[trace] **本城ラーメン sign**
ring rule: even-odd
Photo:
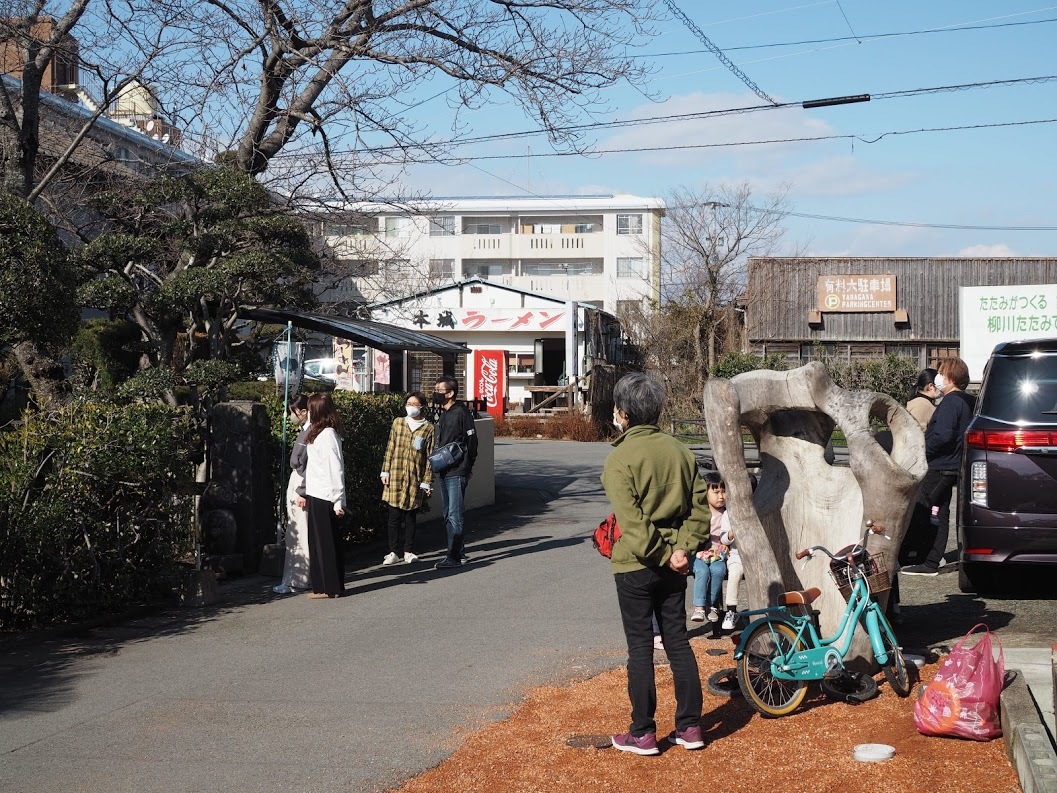
[[[896,308],[896,276],[892,274],[873,275],[820,275],[817,284],[817,306],[819,311],[832,313],[855,312],[894,312]]]

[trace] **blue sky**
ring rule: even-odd
[[[610,192],[661,195],[675,186],[749,181],[758,193],[788,184],[791,208],[800,213],[933,224],[1057,227],[1057,165],[1051,149],[1057,140],[1057,123],[892,136],[875,143],[846,139],[697,150],[623,153],[592,157],[542,157],[481,161],[456,167],[418,166],[408,174],[407,184],[441,195],[536,195]],[[840,0],[748,0],[735,4],[680,0],[681,9],[764,91],[781,103],[1057,74],[1052,42],[1057,34],[1057,5],[1019,0],[1001,2]],[[1057,83],[1053,82],[894,98],[808,111],[794,108],[602,131],[594,139],[599,150],[853,134],[869,141],[888,131],[1057,119]],[[893,256],[898,255],[1057,255],[1057,231],[960,230],[845,223],[789,217],[788,240],[817,255]],[[676,18],[657,25],[659,35],[640,49],[657,70],[650,83],[656,102],[625,86],[607,91],[612,118],[625,119],[758,105],[762,102],[709,52],[663,56],[658,54],[705,49]],[[465,136],[531,128],[512,102],[499,100],[463,117]],[[538,154],[551,150],[543,137],[480,145],[476,154]],[[414,110],[443,138],[446,110],[442,97]],[[988,26],[981,29],[870,39],[866,36],[969,25]],[[749,46],[852,36],[851,30],[862,40],[740,50]]]

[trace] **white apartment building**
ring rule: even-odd
[[[621,302],[659,298],[660,268],[660,222],[665,213],[662,200],[628,195],[438,198],[423,202],[364,203],[342,208],[322,222],[322,235],[335,256],[345,263],[349,283],[323,297],[372,304],[476,277],[522,290],[582,303],[616,314]]]

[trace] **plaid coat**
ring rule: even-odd
[[[385,503],[403,510],[411,510],[420,507],[425,494],[420,484],[432,484],[433,472],[426,457],[434,451],[434,426],[427,421],[412,434],[405,417],[399,417],[393,421],[382,469],[389,474],[389,483],[384,486],[382,498]],[[415,450],[414,445],[415,439],[421,439],[421,450]]]

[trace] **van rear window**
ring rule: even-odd
[[[1022,357],[1009,358],[993,357],[980,397],[980,414],[988,417],[1010,422],[1057,424],[1057,356],[1043,356],[1038,358]]]

